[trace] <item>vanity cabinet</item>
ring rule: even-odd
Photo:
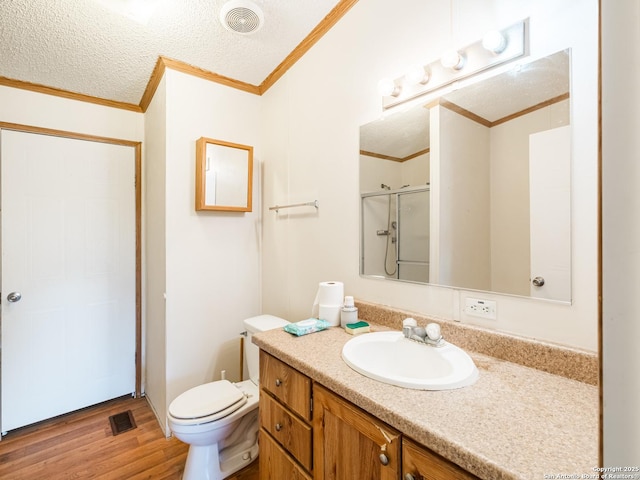
[[[314,443],[314,480],[335,479],[366,479],[395,480],[399,478],[401,463],[401,436],[399,432],[318,384],[313,385],[314,408],[313,421]]]
[[[259,480],[342,480],[365,479],[388,480],[469,480],[478,478],[405,436],[400,432],[319,384],[290,366],[261,350],[260,355],[260,384],[261,388],[259,404],[260,432]]]
[[[456,465],[414,442],[405,437],[402,442],[402,457],[403,455],[402,476],[402,480],[478,480],[478,478],[462,469]]]
[[[312,385],[310,379],[281,361],[261,350],[260,355],[260,397],[259,401],[260,447],[259,463],[261,480],[306,479],[311,480],[313,453],[312,447],[311,404]]]

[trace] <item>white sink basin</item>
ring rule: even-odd
[[[426,390],[443,390],[454,389],[472,385],[478,379],[478,371],[473,361],[468,354],[458,347],[447,342],[442,347],[435,347],[407,339],[399,331],[386,331],[358,335],[349,341],[343,346],[342,359],[354,370],[370,378],[386,383],[406,388]]]

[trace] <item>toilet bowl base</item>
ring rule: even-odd
[[[228,448],[224,449],[220,453],[218,444],[204,446],[192,445],[189,448],[182,480],[221,480],[249,465],[258,455],[258,443],[257,438],[251,441],[246,441]]]

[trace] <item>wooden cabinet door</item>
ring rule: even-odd
[[[291,458],[282,447],[277,444],[263,429],[260,433],[259,476],[259,480],[311,480],[311,477],[295,462]]]
[[[402,479],[411,480],[478,480],[477,477],[465,471],[458,466],[417,444],[405,438],[403,441],[403,458]]]
[[[401,462],[401,440],[400,433],[379,420],[351,404],[318,384],[314,384],[313,389],[314,406],[313,421],[314,455],[314,480],[352,480],[356,479],[379,480],[397,480],[400,474]]]

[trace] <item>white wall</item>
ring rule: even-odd
[[[401,163],[402,180],[401,185],[409,185],[413,186],[418,185],[424,185],[430,181],[430,153],[426,153],[419,156]]]
[[[147,279],[145,291],[146,308],[144,330],[146,347],[143,362],[145,366],[145,393],[158,418],[162,419],[161,426],[165,428],[165,414],[167,407],[166,384],[166,322],[164,294],[166,290],[166,222],[165,218],[166,198],[166,81],[163,77],[145,114],[145,159],[144,163],[145,191],[144,201],[145,205],[145,260],[144,269]]]
[[[382,159],[365,155],[360,155],[360,173],[358,178],[360,183],[360,191],[367,192],[382,191],[381,184],[384,183],[394,189],[398,188],[404,184],[404,162],[398,162],[391,160]]]
[[[133,141],[142,141],[144,133],[144,116],[139,113],[78,101],[63,98],[4,86],[0,86],[0,121],[86,134]]]
[[[166,243],[166,398],[167,405],[179,394],[191,387],[220,378],[220,370],[226,370],[228,380],[239,380],[239,341],[244,319],[260,314],[260,258],[261,238],[260,217],[261,207],[260,166],[262,162],[260,139],[260,97],[168,69],[165,73],[166,90],[165,201]],[[245,213],[231,212],[195,212],[195,141],[203,136],[254,147],[254,180],[253,211]]]
[[[309,316],[318,281],[337,280],[345,281],[345,293],[361,299],[470,322],[515,333],[595,350],[597,346],[597,28],[597,0],[520,0],[465,0],[457,1],[453,23],[449,18],[449,2],[438,0],[402,0],[391,6],[385,0],[369,0],[357,3],[263,98],[264,171],[265,206],[316,199],[321,203],[318,212],[300,209],[285,215],[264,210],[263,310],[295,320]],[[381,104],[376,88],[379,78],[400,76],[410,63],[433,61],[453,43],[460,47],[478,40],[489,27],[506,26],[530,16],[532,58],[537,58],[571,47],[574,77],[572,126],[579,141],[572,147],[580,172],[574,186],[573,243],[573,303],[569,305],[483,293],[481,297],[498,301],[498,321],[483,322],[463,315],[459,309],[466,296],[479,294],[453,289],[361,278],[358,274],[359,239],[358,127],[381,116]]]
[[[426,184],[429,180],[430,166],[430,154],[427,153],[403,162],[382,159],[365,155],[360,155],[360,171],[359,175],[360,187],[360,191],[365,192],[377,191],[381,189],[380,184],[383,183],[395,189],[405,185],[417,186]]]
[[[430,276],[432,282],[444,285],[453,285],[480,290],[491,290],[490,224],[485,221],[490,217],[490,161],[489,128],[446,108],[438,106],[431,109],[432,143],[433,155],[431,191],[433,200],[431,214],[432,246],[438,257],[437,265],[432,265]]]
[[[640,351],[638,344],[640,337],[640,305],[637,301],[640,281],[640,196],[637,189],[640,184],[640,165],[637,158],[640,147],[640,88],[640,31],[637,26],[640,15],[640,0],[623,2],[602,2],[602,178],[603,190],[602,211],[603,233],[603,312],[602,327],[603,343],[602,354],[604,383],[604,419],[603,426],[604,462],[607,467],[637,466],[640,449]]]

